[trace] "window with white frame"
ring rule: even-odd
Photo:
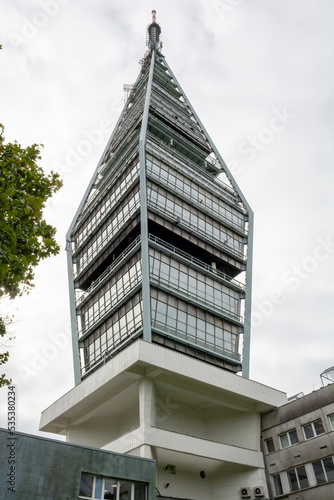
[[[332,430],[334,430],[334,414],[328,416],[331,426]]]
[[[104,499],[115,500],[147,500],[147,491],[146,484],[120,480],[111,478],[106,478],[89,474],[83,473],[82,472],[81,477],[79,495],[79,499],[87,499],[100,500]]]
[[[295,429],[292,430],[279,436],[281,448],[285,448],[293,445],[298,443],[298,437]]]
[[[296,468],[288,470],[287,473],[288,478],[291,491],[291,492],[299,490],[304,488],[308,488],[309,484],[306,472],[305,466],[301,466]]]
[[[319,485],[325,483],[325,482],[334,481],[334,466],[333,457],[329,457],[312,463],[313,469],[318,486]]]
[[[321,419],[319,419],[315,421],[305,425],[303,427],[305,438],[307,440],[322,434],[325,433],[325,430]]]

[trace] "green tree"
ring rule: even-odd
[[[63,185],[57,173],[52,172],[47,176],[36,162],[41,159],[40,152],[40,145],[34,144],[24,149],[16,142],[6,144],[4,138],[4,128],[0,123],[0,298],[5,296],[12,299],[21,294],[30,290],[33,285],[34,269],[42,259],[58,253],[60,248],[55,239],[56,229],[43,219],[43,211],[46,201]],[[4,338],[6,334],[6,318],[0,318],[0,337]],[[0,355],[0,365],[8,360],[9,353],[5,352]],[[0,378],[0,386],[9,382],[3,374]]]

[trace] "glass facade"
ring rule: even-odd
[[[72,327],[76,332],[79,363],[75,360],[80,379],[86,376],[138,337],[161,344],[171,339],[194,355],[201,350],[214,364],[221,359],[224,367],[236,373],[242,369],[241,349],[247,316],[246,300],[248,283],[246,279],[250,209],[224,169],[224,165],[187,100],[172,77],[163,56],[156,52],[153,71],[149,71],[151,62],[147,58],[141,72],[129,95],[118,123],[98,166],[82,203],[68,234],[69,260],[73,276],[71,286]],[[219,180],[222,175],[226,182]]]
[[[189,302],[178,299],[172,295],[153,289],[151,296],[151,307],[152,325],[159,331],[164,331],[178,339],[185,340],[194,345],[206,348],[211,351],[236,360],[241,360],[238,351],[238,328],[229,322],[193,305],[189,304]]]

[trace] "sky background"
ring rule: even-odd
[[[2,312],[15,314],[9,362],[3,368],[16,386],[18,398],[17,427],[19,431],[37,434],[40,412],[74,386],[70,334],[65,235],[123,106],[123,84],[135,83],[139,70],[139,61],[145,53],[146,27],[151,21],[151,9],[157,9],[157,19],[162,29],[163,52],[176,77],[234,176],[255,214],[253,286],[253,322],[251,346],[251,379],[286,392],[290,396],[300,392],[308,393],[321,387],[320,373],[334,365],[334,325],[333,130],[334,1],[328,0],[171,0],[167,1],[101,0],[8,0],[0,3],[1,50],[0,55],[0,122],[4,123],[7,142],[16,140],[25,147],[33,143],[44,143],[41,164],[46,172],[59,171],[65,186],[47,203],[45,219],[57,228],[57,240],[61,246],[60,254],[41,263],[36,270],[35,287],[30,294],[14,301],[2,300]],[[0,427],[7,427],[7,388],[0,390]]]

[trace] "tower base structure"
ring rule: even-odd
[[[216,499],[227,498],[231,500],[242,498],[241,488],[250,494],[249,498],[253,498],[253,490],[260,487],[267,497],[264,461],[260,445],[261,423],[261,414],[284,404],[287,400],[284,393],[232,373],[169,348],[138,339],[53,404],[42,413],[40,425],[41,430],[67,436],[66,440],[73,443],[156,460],[158,497],[199,500],[205,498]]]

